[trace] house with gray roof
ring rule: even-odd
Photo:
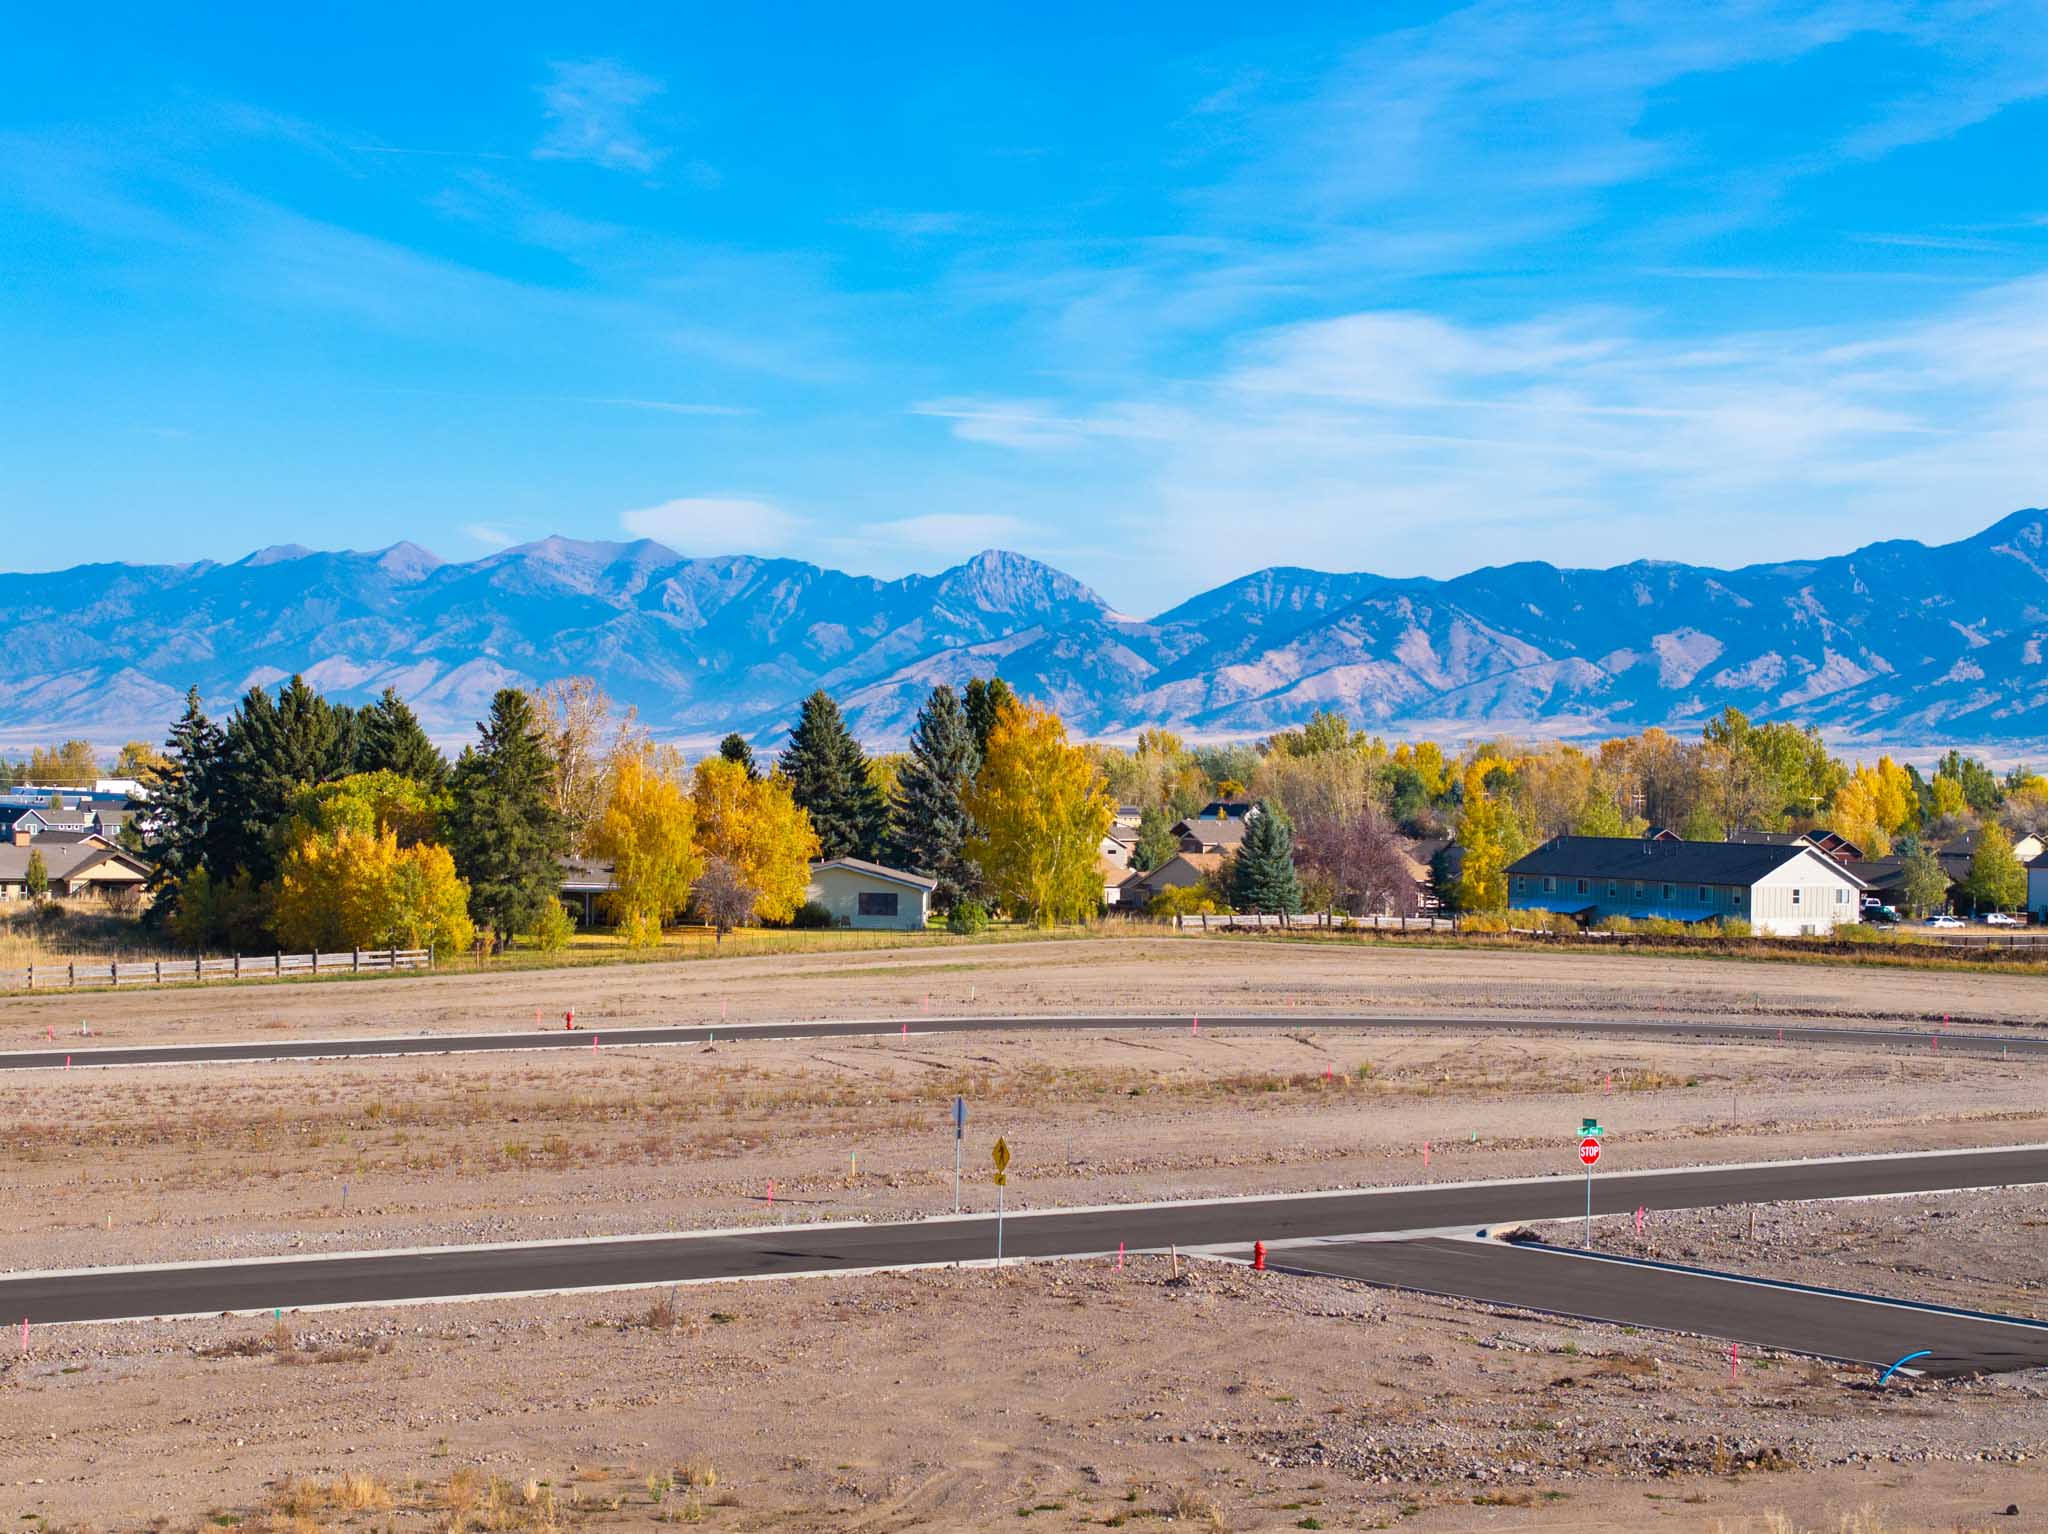
[[[1714,842],[1561,836],[1547,842],[1507,867],[1510,909],[1556,911],[1588,924],[1611,917],[1656,918],[1692,923],[1731,918],[1748,922],[1755,933],[1773,935],[1825,935],[1838,925],[1860,922],[1864,882],[1848,867],[1803,839],[1791,844]]]

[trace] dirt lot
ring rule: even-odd
[[[2048,1505],[2048,1388],[2026,1379],[1870,1390],[1868,1371],[1835,1371],[1804,1360],[1758,1358],[1732,1381],[1720,1346],[1191,1262],[1177,1284],[1157,1258],[1116,1273],[1105,1263],[685,1287],[665,1314],[663,1293],[288,1316],[282,1356],[269,1324],[241,1321],[64,1328],[0,1363],[5,1503],[20,1526],[286,1529],[631,1529],[679,1521],[732,1530],[1196,1529],[1756,1529],[1773,1509],[1834,1531],[1838,1514],[1874,1504],[1903,1527],[2041,1528]]]
[[[1604,1170],[1851,1152],[2048,1141],[2041,1062],[1835,1047],[1644,1042],[1538,1037],[1318,1033],[1307,1021],[1299,1033],[994,1034],[831,1043],[771,1040],[532,1056],[483,1055],[18,1075],[0,1079],[0,1143],[8,1148],[8,1197],[0,1206],[0,1267],[46,1267],[617,1233],[799,1219],[906,1216],[952,1209],[953,1139],[946,1114],[956,1091],[970,1100],[966,1203],[987,1206],[986,1155],[998,1133],[1014,1148],[1013,1208],[1577,1171],[1573,1127],[1595,1115],[1611,1130]]]
[[[1816,1529],[1871,1503],[1902,1528],[2048,1528],[2048,1381],[2024,1377],[1871,1393],[1868,1374],[1765,1358],[1731,1382],[1720,1346],[1202,1264],[1177,1283],[1149,1257],[1120,1275],[1097,1263],[682,1288],[668,1317],[657,1292],[285,1316],[286,1346],[251,1320],[51,1328],[0,1348],[0,1517],[25,1528],[637,1528],[936,1530],[1035,1527],[1755,1530],[1777,1509]],[[2040,1022],[2037,981],[1768,964],[1101,940],[932,955],[842,956],[90,998],[100,1040],[503,1027],[573,1002],[584,1021],[839,1015],[933,1011],[1297,1008],[1299,1031],[727,1041],[696,1047],[0,1077],[8,1197],[0,1205],[0,1266],[37,1268],[936,1212],[952,1206],[951,1096],[970,1097],[968,1205],[986,1205],[986,1147],[999,1132],[1014,1146],[1013,1208],[1576,1171],[1570,1129],[1595,1114],[1611,1129],[1603,1169],[2048,1139],[2042,1065],[1932,1051],[1317,1030],[1317,1010],[1755,1011],[1784,1015]],[[2010,1310],[2043,1303],[2039,1196],[2023,1192],[1760,1209],[1754,1243],[1739,1211],[1652,1211],[1648,1245],[1656,1254]],[[80,1015],[85,997],[0,1004],[0,1024],[26,1036]]]
[[[1804,1018],[2039,1025],[2048,1022],[2048,978],[2025,975],[1948,972],[1761,960],[1663,958],[1648,955],[1435,948],[1243,938],[1105,936],[1075,940],[894,950],[312,982],[270,982],[0,998],[0,1045],[21,1049],[49,1035],[77,1039],[84,1024],[102,1045],[259,1037],[270,1031],[312,1037],[384,1032],[467,1032],[555,1025],[571,1007],[587,1027],[848,1017],[1126,1012],[1195,1013],[1285,1009],[1424,1015],[1487,1013],[1707,1016],[1735,1013]]]

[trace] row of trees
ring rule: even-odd
[[[524,933],[554,943],[570,922],[557,900],[563,858],[579,853],[612,866],[611,914],[628,942],[646,942],[691,908],[722,931],[745,921],[800,921],[812,862],[822,857],[864,857],[932,874],[945,912],[991,904],[1046,924],[1090,915],[1100,904],[1099,846],[1115,809],[1096,764],[1049,711],[1022,703],[1000,680],[932,691],[905,756],[870,760],[827,694],[813,694],[774,769],[765,773],[738,735],[693,766],[581,679],[529,694],[507,688],[495,696],[476,743],[449,765],[394,691],[359,710],[333,704],[296,676],[273,694],[254,687],[217,726],[193,691],[156,764],[142,850],[156,863],[153,917],[191,947],[467,946],[479,932],[498,944]]]

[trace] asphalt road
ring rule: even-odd
[[[1268,1258],[1273,1269],[1350,1278],[1406,1290],[1514,1306],[1618,1324],[1712,1336],[1748,1345],[1882,1367],[1925,1348],[1932,1353],[1907,1367],[1937,1377],[2048,1366],[2048,1324],[1696,1270],[1683,1270],[1550,1248],[1468,1240],[1425,1239],[1292,1248]]]
[[[656,1045],[691,1045],[752,1039],[856,1039],[898,1035],[907,1026],[912,1037],[1001,1032],[1099,1032],[1191,1028],[1197,1020],[1188,1016],[1137,1015],[1054,1017],[932,1017],[576,1030],[555,1029],[481,1034],[390,1034],[344,1038],[256,1040],[203,1044],[71,1048],[61,1042],[41,1049],[0,1053],[0,1071],[191,1064],[212,1064],[468,1052],[608,1049]],[[1381,1017],[1292,1012],[1278,1015],[1202,1015],[1201,1029],[1304,1031],[1478,1031],[1848,1045],[2048,1059],[2048,1034],[1682,1020],[1554,1017]]]
[[[996,1221],[990,1216],[882,1224],[809,1224],[732,1234],[674,1235],[232,1263],[106,1269],[0,1278],[0,1319],[36,1324],[604,1288],[705,1279],[826,1273],[987,1260],[996,1254]],[[1003,1224],[1008,1256],[1042,1258],[1157,1249],[1480,1227],[1508,1221],[1565,1218],[1583,1212],[1583,1179],[1566,1177],[1011,1215]],[[1855,1197],[2048,1181],[2048,1146],[1600,1176],[1593,1178],[1594,1210],[1605,1213],[1762,1201]],[[1011,1174],[1028,1188],[1028,1147]]]

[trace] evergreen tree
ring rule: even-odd
[[[172,728],[166,741],[167,763],[157,771],[157,783],[141,821],[142,853],[154,866],[148,887],[159,897],[149,910],[152,921],[161,922],[173,915],[179,887],[205,866],[208,848],[213,841],[212,822],[222,763],[223,738],[202,709],[197,686],[188,689],[185,712]]]
[[[214,839],[206,861],[218,879],[233,871],[245,871],[260,885],[275,875],[276,834],[285,821],[292,796],[300,786],[319,784],[342,774],[348,764],[338,755],[339,733],[333,708],[297,674],[272,699],[259,687],[251,687],[224,729],[222,791],[215,804]]]
[[[427,736],[411,708],[388,686],[375,703],[355,713],[357,728],[352,757],[354,773],[388,771],[404,776],[434,790],[446,785],[448,771],[446,760]]]
[[[540,722],[526,693],[506,687],[495,694],[477,746],[465,749],[451,777],[453,803],[447,817],[448,842],[460,874],[470,885],[470,911],[475,923],[503,940],[534,927],[550,901],[556,900],[561,878],[560,860],[568,850],[567,826],[552,803],[552,767]]]
[[[974,678],[967,683],[964,696],[964,708],[972,733],[978,760],[986,758],[989,735],[1005,705],[1015,701],[1015,695],[1009,684],[998,676],[986,679]]]
[[[1276,802],[1261,801],[1259,812],[1250,818],[1232,869],[1231,904],[1240,911],[1297,914],[1303,902],[1293,860],[1292,825]]]
[[[747,739],[735,731],[724,737],[719,744],[718,753],[725,760],[741,766],[750,780],[759,781],[761,774]]]
[[[872,860],[880,856],[887,827],[886,806],[868,774],[865,756],[847,729],[837,703],[821,690],[805,699],[798,723],[777,767],[789,779],[796,804],[809,813],[825,859],[849,856]]]
[[[1132,852],[1132,868],[1139,871],[1149,871],[1169,861],[1180,849],[1179,839],[1173,834],[1168,814],[1160,808],[1148,807],[1141,811],[1137,841]]]
[[[965,711],[950,686],[935,687],[919,713],[910,741],[909,758],[900,772],[892,812],[890,856],[900,866],[938,879],[935,905],[943,912],[978,891],[980,879],[961,851],[974,829],[963,804],[981,761]]]
[[[49,895],[49,878],[47,866],[40,849],[32,849],[27,860],[24,876],[24,886],[27,897],[32,903],[39,904]]]

